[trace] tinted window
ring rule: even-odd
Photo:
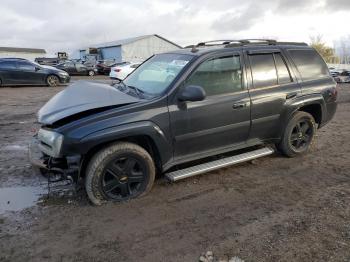
[[[18,69],[22,70],[31,71],[35,71],[35,65],[31,63],[23,61],[18,61],[17,63]]]
[[[310,80],[320,78],[327,76],[329,76],[329,72],[327,66],[323,60],[320,56],[315,50],[309,49],[307,50],[289,50],[289,52],[297,68],[300,73],[303,80]]]
[[[242,90],[242,83],[241,78],[242,74],[239,56],[227,56],[208,60],[202,63],[190,77],[186,82],[186,85],[194,85],[201,86],[206,92],[207,96],[216,95],[225,93],[229,93]]]
[[[292,82],[292,81],[289,70],[288,69],[284,60],[281,55],[282,54],[276,53],[278,54],[274,54],[275,58],[275,60],[278,76],[278,83],[280,84],[284,84]]]
[[[2,61],[4,62],[0,62],[0,69],[15,69],[16,67],[16,65],[14,61]]]
[[[255,55],[251,55],[250,57],[250,61],[251,67],[254,86],[254,88],[259,88],[272,86],[277,85],[277,75],[273,54],[259,54]]]

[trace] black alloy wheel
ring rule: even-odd
[[[144,173],[148,171],[143,162],[131,155],[124,155],[110,161],[105,168],[103,176],[101,180],[103,192],[108,199],[120,201],[135,197],[141,193],[147,186],[147,182]]]
[[[299,152],[304,151],[310,144],[312,140],[314,132],[314,129],[311,122],[307,120],[303,119],[299,121],[298,121],[294,127],[290,136],[290,141],[291,145],[294,150],[294,151]]]
[[[287,124],[285,128],[280,142],[276,144],[277,149],[278,149],[285,155],[289,157],[293,157],[307,152],[312,145],[317,130],[317,126],[315,122],[314,118],[310,113],[299,111],[295,112]]]
[[[155,167],[154,162],[150,154],[143,148],[136,144],[128,142],[117,142],[109,145],[97,152],[91,159],[86,167],[85,188],[88,196],[92,203],[99,206],[107,201],[119,202],[124,201],[145,195],[151,190],[155,177]]]

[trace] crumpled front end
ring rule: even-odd
[[[79,171],[81,156],[54,156],[49,152],[52,152],[52,146],[48,145],[46,140],[43,141],[39,130],[39,133],[33,137],[31,142],[29,146],[29,159],[35,171],[47,177],[49,182],[56,182],[66,180],[77,182],[79,177]]]

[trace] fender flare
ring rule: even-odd
[[[290,103],[287,110],[285,110],[284,114],[281,118],[282,120],[280,134],[282,137],[284,130],[284,128],[288,123],[294,114],[302,108],[302,107],[310,105],[320,105],[321,109],[321,122],[323,122],[324,118],[327,114],[327,109],[326,104],[322,95],[323,94],[312,94],[308,95],[304,95],[297,98],[293,100],[291,104]]]
[[[115,141],[120,140],[126,139],[130,137],[141,136],[146,136],[152,140],[158,151],[159,157],[163,163],[169,161],[172,157],[172,145],[158,125],[150,121],[140,121],[132,123],[109,127],[89,134],[81,138],[76,145],[72,144],[69,149],[78,153],[79,154],[83,155],[87,153],[92,149],[102,144],[107,144]]]

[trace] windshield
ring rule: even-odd
[[[159,95],[161,93],[169,86],[174,79],[180,72],[183,68],[194,56],[189,55],[175,54],[160,54],[154,56],[148,60],[140,66],[130,75],[124,80],[125,85],[133,87],[137,89],[146,94],[153,96]]]

